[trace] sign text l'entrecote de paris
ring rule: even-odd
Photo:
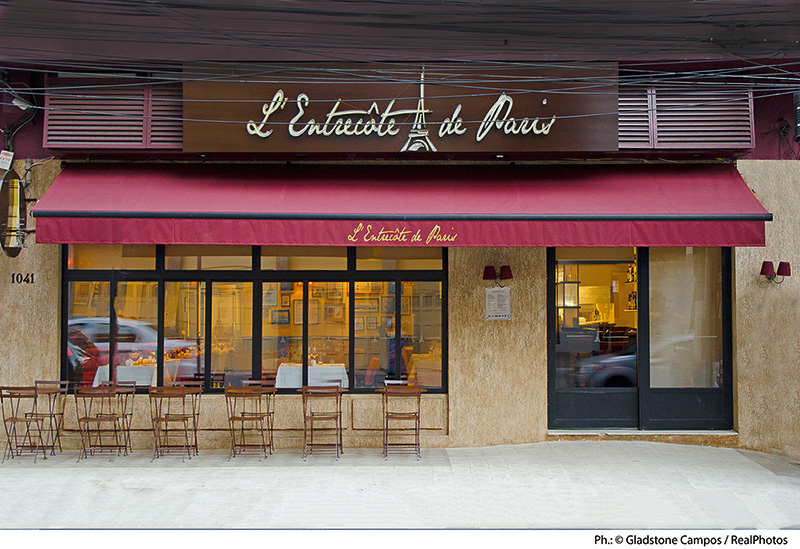
[[[618,67],[614,64],[587,64],[568,66],[494,67],[486,74],[447,65],[427,65],[424,70],[390,66],[330,65],[279,68],[263,79],[242,74],[222,74],[209,68],[208,77],[184,82],[183,147],[184,152],[248,152],[290,157],[323,154],[333,159],[343,155],[376,156],[417,152],[442,155],[456,155],[596,151],[618,151]]]
[[[407,140],[401,151],[423,150],[436,152],[436,148],[430,139],[426,127],[425,115],[433,112],[424,105],[424,70],[420,78],[420,92],[417,107],[413,109],[395,109],[395,99],[390,100],[382,110],[375,100],[368,109],[342,109],[342,100],[338,99],[322,121],[305,117],[311,98],[305,93],[298,94],[294,102],[296,111],[288,124],[288,134],[294,138],[305,136],[365,136],[374,135],[380,138],[397,135],[401,130],[397,123],[414,115],[414,121]],[[509,135],[547,135],[556,121],[555,113],[543,120],[529,117],[518,119],[511,116],[514,103],[513,98],[505,93],[501,93],[494,103],[483,116],[475,134],[475,141],[480,142],[493,130]],[[247,133],[262,138],[267,138],[273,134],[274,128],[270,127],[270,117],[279,111],[284,110],[288,102],[283,90],[279,88],[270,102],[263,104],[261,121],[249,120],[246,125]],[[438,138],[444,138],[455,135],[464,135],[468,130],[461,115],[462,104],[458,103],[451,115],[439,123]],[[547,105],[547,98],[542,100],[543,107]]]
[[[381,243],[407,243],[411,244],[424,243],[425,245],[455,243],[458,235],[454,230],[447,231],[437,224],[433,225],[429,230],[418,229],[416,230],[410,229],[405,226],[388,227],[369,224],[358,223],[351,234],[346,237],[348,241],[354,243],[370,243],[374,244]]]

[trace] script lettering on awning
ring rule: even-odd
[[[359,223],[347,237],[348,241],[352,243],[377,244],[400,243],[406,243],[410,244],[421,243],[428,245],[432,243],[451,244],[456,243],[458,235],[453,229],[445,230],[438,224],[431,226],[429,230],[419,229],[413,230],[403,226],[380,226],[369,224]]]

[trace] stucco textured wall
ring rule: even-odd
[[[735,301],[734,348],[736,385],[735,402],[740,445],[749,448],[800,457],[800,161],[740,160],[737,164],[740,173],[766,209],[773,214],[774,220],[766,225],[766,248],[738,248],[735,253]],[[763,260],[780,261],[792,262],[794,275],[779,285],[769,283],[758,275]]]
[[[0,312],[0,333],[2,337],[2,358],[0,362],[0,384],[31,385],[38,379],[58,379],[60,372],[58,356],[59,350],[60,245],[35,244],[35,234],[31,234],[26,241],[26,246],[16,258],[10,258],[0,252]],[[50,185],[60,170],[60,163],[54,159],[31,167],[31,185],[26,191],[26,198],[39,198]],[[34,274],[34,284],[19,284],[11,282],[12,274]],[[22,179],[25,172],[25,160],[18,160],[13,162],[13,168]],[[29,216],[28,227],[35,228],[35,220]]]
[[[522,443],[545,440],[547,431],[546,290],[546,252],[544,248],[450,248],[449,253],[450,276],[449,327],[449,388],[450,416],[448,445],[454,447]],[[485,321],[485,287],[492,285],[481,280],[484,265],[493,265],[498,268],[506,264],[511,266],[514,278],[506,284],[511,287],[511,320]]]

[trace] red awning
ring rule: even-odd
[[[381,246],[761,246],[765,245],[764,222],[772,218],[755,197],[732,164],[659,165],[463,165],[457,166],[401,165],[290,165],[68,164],[34,208],[37,243],[198,244]]]

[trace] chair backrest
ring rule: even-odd
[[[171,414],[176,414],[187,415],[187,410],[186,403],[187,389],[182,386],[177,387],[149,387],[149,395],[151,414],[153,421],[159,418],[164,418]]]
[[[36,412],[36,406],[37,398],[35,386],[4,386],[0,388],[0,407],[2,407],[3,420],[7,421],[13,418],[19,419]]]
[[[386,385],[384,389],[384,402],[387,410],[394,404],[406,411],[419,413],[421,405],[421,394],[424,390],[418,385],[415,384],[411,385]]]
[[[267,386],[265,380],[251,379],[247,379],[249,380],[242,380],[241,382],[242,386],[256,386],[263,387]]]
[[[306,386],[302,387],[302,395],[304,414],[306,416],[311,412],[341,413],[341,395],[342,391],[340,385],[325,385],[323,386]]]
[[[119,405],[117,397],[117,393],[113,386],[105,386],[93,387],[76,387],[74,393],[76,404],[76,413],[78,414],[79,420],[83,417],[96,417],[100,415],[115,415],[119,413]]]
[[[69,388],[69,381],[62,381],[40,380],[36,380],[35,385],[36,389],[41,388],[58,390],[61,392],[66,393]]]
[[[268,412],[269,401],[265,398],[266,393],[265,388],[259,385],[252,386],[241,386],[237,387],[231,386],[225,388],[225,396],[229,419],[236,417],[241,417],[247,415],[260,415]]]

